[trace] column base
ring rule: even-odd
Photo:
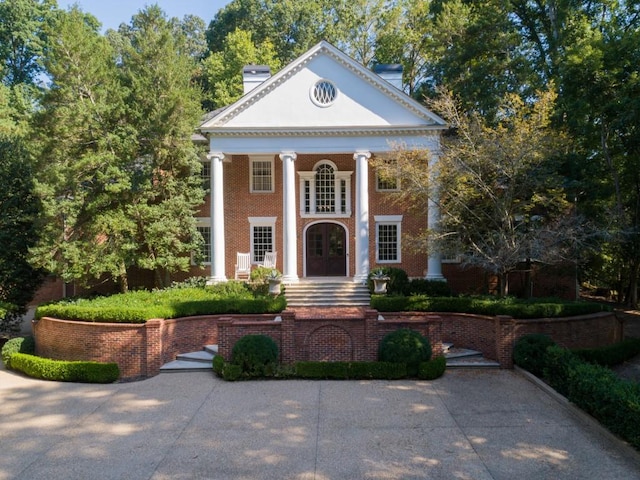
[[[299,277],[296,275],[283,275],[282,282],[285,284],[299,283],[300,281]]]
[[[206,284],[208,285],[212,285],[220,283],[223,283],[228,281],[226,277],[222,276],[223,277],[217,277],[213,276],[208,278]]]
[[[441,274],[427,274],[425,278],[426,280],[435,281],[447,282],[447,279]]]

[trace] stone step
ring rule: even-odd
[[[481,352],[469,349],[459,348],[455,348],[451,343],[443,343],[443,347],[446,360],[446,364],[447,368],[500,368],[500,364],[492,360],[485,359]]]
[[[218,345],[207,345],[200,351],[190,352],[177,355],[176,360],[167,363],[160,368],[160,373],[166,373],[183,372],[209,370],[212,368],[212,361],[218,350]]]
[[[368,306],[370,303],[370,295],[367,287],[361,284],[348,281],[330,281],[325,280],[317,282],[306,281],[285,286],[285,294],[288,306],[294,307],[309,306]]]

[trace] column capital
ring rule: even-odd
[[[211,151],[207,153],[206,157],[208,160],[212,160],[215,158],[222,160],[226,157],[225,156],[222,152]]]
[[[297,155],[296,152],[290,151],[284,151],[279,154],[279,158],[284,161],[286,158],[290,158],[295,161],[297,159]]]
[[[361,157],[363,157],[368,160],[369,159],[370,159],[372,155],[370,151],[359,150],[361,151],[356,151],[353,155],[354,160],[356,160]]]

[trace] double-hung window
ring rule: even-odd
[[[250,217],[249,220],[250,224],[251,246],[251,261],[255,264],[263,262],[264,258],[266,252],[271,252],[275,251],[275,227],[276,217]]]
[[[274,158],[271,156],[252,156],[250,159],[250,172],[251,176],[250,185],[250,191],[253,193],[272,193],[274,190]]]
[[[211,264],[211,254],[212,240],[210,223],[208,218],[197,218],[197,231],[201,236],[203,241],[201,245],[200,254],[200,259],[203,264],[207,265]],[[195,257],[192,261],[193,264],[195,264]]]
[[[402,215],[381,215],[375,216],[376,232],[376,259],[377,263],[401,263],[401,233]]]

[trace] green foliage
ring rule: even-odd
[[[444,281],[421,279],[412,279],[409,284],[408,291],[408,295],[423,295],[435,297],[446,297],[453,296],[453,293],[449,284]]]
[[[544,372],[547,348],[556,344],[550,337],[540,334],[530,334],[520,337],[516,342],[514,348],[513,357],[515,364],[527,370],[538,377],[542,377]]]
[[[389,380],[407,378],[407,372],[406,365],[401,363],[381,362],[318,362],[306,361],[304,362],[296,362],[295,367],[295,375],[297,378],[312,379],[329,379],[336,380],[359,379],[382,379]]]
[[[588,362],[597,364],[603,366],[610,367],[618,365],[640,354],[640,338],[627,338],[618,343],[598,348],[586,349],[576,349],[572,352],[583,360]]]
[[[572,302],[550,299],[525,300],[512,298],[482,297],[430,297],[422,295],[417,295],[409,297],[397,297],[371,296],[371,307],[383,312],[415,311],[428,312],[454,312],[493,316],[498,315],[508,315],[518,319],[533,318],[552,318],[591,314],[611,310],[609,306],[593,302]]]
[[[222,367],[222,372],[221,374],[222,378],[228,381],[237,381],[242,377],[243,371],[241,366],[231,363],[224,363]]]
[[[2,348],[1,353],[2,361],[7,369],[12,369],[11,360],[12,356],[17,353],[31,354],[35,354],[35,340],[31,335],[26,337],[19,337],[8,340]]]
[[[368,285],[369,291],[373,293],[374,289],[372,279],[372,275],[379,273],[390,278],[387,284],[387,295],[403,295],[408,292],[409,282],[407,273],[403,269],[392,267],[382,267],[371,270],[368,279]]]
[[[238,314],[279,313],[287,307],[285,297],[256,296],[239,282],[227,282],[204,288],[188,287],[149,291],[140,290],[111,296],[88,299],[79,298],[41,305],[36,310],[35,318],[49,317],[91,322],[142,323],[153,318],[174,318],[197,315],[233,313]]]
[[[26,307],[43,280],[43,272],[39,269],[33,268],[29,261],[29,249],[34,246],[38,238],[38,230],[36,222],[41,212],[41,204],[34,192],[34,183],[30,157],[25,147],[17,140],[11,140],[0,135],[0,246],[0,302],[12,303],[14,307],[7,315],[0,315],[0,332],[15,333],[18,328],[20,315],[26,313]]]
[[[22,353],[16,353],[11,356],[11,368],[21,372],[33,378],[54,381],[94,383],[112,383],[118,379],[120,375],[119,368],[116,363],[108,363],[84,361],[73,361],[53,360]]]
[[[225,363],[224,358],[218,355],[213,356],[212,364],[212,368],[215,374],[219,376],[222,376]]]
[[[231,364],[240,366],[243,375],[249,377],[263,376],[277,364],[278,360],[278,347],[274,340],[265,335],[245,335],[236,342],[232,350]]]
[[[446,367],[446,359],[444,356],[440,356],[430,359],[429,361],[420,363],[418,373],[418,378],[424,380],[432,380],[436,379],[440,377],[445,373]]]
[[[637,427],[640,421],[640,384],[620,379],[608,368],[584,362],[568,350],[557,347],[550,347],[547,351],[547,357],[545,375],[551,386],[565,396],[572,402],[596,419],[611,431],[624,439],[636,448],[640,448],[640,433]]]
[[[405,363],[407,366],[407,372],[409,376],[417,376],[420,363],[429,361],[432,355],[432,351],[429,339],[418,332],[408,329],[400,329],[386,335],[380,343],[378,353],[379,360],[384,362]]]

